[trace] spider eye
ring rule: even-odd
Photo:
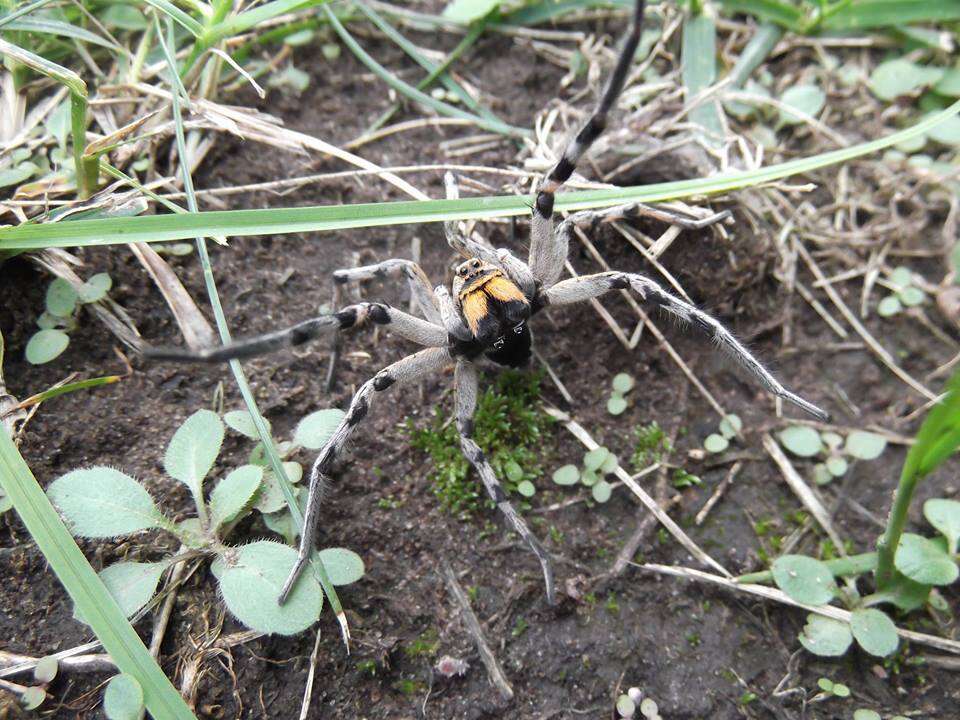
[[[462,276],[466,276],[467,272],[467,268],[465,267],[460,267],[458,273]]]
[[[474,259],[473,261],[472,259],[471,266],[476,269],[480,267],[480,262],[478,259]]]

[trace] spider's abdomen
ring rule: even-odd
[[[524,366],[528,363],[532,353],[532,340],[530,330],[526,321],[522,321],[516,325],[507,329],[503,336],[497,338],[489,349],[485,353],[488,358],[496,363],[510,367],[517,368]]]

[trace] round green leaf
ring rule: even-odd
[[[834,456],[827,459],[825,464],[828,471],[833,477],[841,477],[848,471],[848,462],[842,457],[838,456]]]
[[[960,68],[946,70],[941,78],[933,88],[936,93],[952,97],[960,98]]]
[[[238,467],[221,480],[211,493],[210,502],[210,519],[212,527],[216,529],[224,524],[233,520],[245,509],[252,505],[254,498],[261,486],[265,470],[260,466],[249,464]]]
[[[947,118],[937,125],[929,129],[927,133],[930,138],[942,144],[956,147],[960,145],[960,120],[955,116]]]
[[[42,329],[56,329],[63,326],[65,318],[60,318],[47,312],[44,312],[38,317],[36,322],[38,327]]]
[[[591,489],[592,496],[597,503],[606,503],[610,498],[612,494],[612,486],[606,481],[601,479],[596,482]]]
[[[890,317],[900,312],[902,308],[900,301],[896,296],[891,295],[882,299],[877,306],[877,312],[882,317]]]
[[[825,432],[820,434],[823,442],[829,449],[834,450],[838,449],[844,443],[843,437],[837,433],[833,432]]]
[[[905,288],[898,293],[898,297],[902,304],[908,307],[913,307],[918,306],[924,303],[926,299],[926,296],[924,292],[918,288],[911,286],[906,288]]]
[[[621,395],[612,395],[607,402],[607,410],[609,414],[617,416],[623,413],[627,407],[627,400]]]
[[[875,710],[861,708],[854,711],[853,716],[853,720],[882,720],[881,715]]]
[[[527,480],[523,480],[522,482],[518,483],[517,488],[518,493],[522,496],[528,498],[533,497],[536,491],[535,487],[531,481]]]
[[[125,615],[128,619],[149,602],[155,593],[160,579],[167,566],[165,562],[150,563],[128,562],[120,562],[109,566],[99,573],[100,578]],[[87,623],[86,617],[75,607],[74,616],[80,622]]]
[[[610,451],[606,448],[601,446],[587,452],[584,456],[584,467],[588,470],[597,471],[607,459],[610,453]]]
[[[789,426],[779,433],[779,438],[782,445],[792,453],[800,457],[812,457],[822,452],[823,446],[820,435],[816,430],[808,426]]]
[[[833,575],[825,564],[813,558],[800,555],[785,555],[776,559],[772,566],[773,577],[778,587],[793,599],[804,604],[815,605],[827,604],[832,600],[837,590]]]
[[[854,637],[863,649],[870,654],[880,657],[885,657],[895,652],[899,643],[895,625],[891,619],[883,612],[874,608],[860,608],[854,610],[851,615],[850,626]]]
[[[886,592],[890,594],[889,601],[903,611],[908,612],[921,608],[926,604],[931,595],[931,586],[915,582],[901,574],[896,574],[890,585],[885,588]]]
[[[819,688],[825,692],[832,692],[834,687],[834,682],[827,678],[820,677],[817,682]]]
[[[333,434],[345,417],[345,413],[338,409],[325,409],[313,413],[303,418],[297,426],[294,433],[294,442],[306,448],[316,450],[321,449]]]
[[[786,107],[780,109],[779,120],[782,124],[795,124],[804,122],[804,118],[799,113],[790,111],[795,110],[808,116],[815,117],[822,109],[826,100],[826,94],[819,88],[812,85],[797,85],[786,90],[780,99]]]
[[[332,584],[339,586],[351,584],[359,580],[365,572],[365,568],[362,558],[356,553],[346,548],[328,548],[318,552]]]
[[[913,278],[913,273],[907,266],[899,266],[890,273],[890,282],[902,289],[911,285]]]
[[[297,559],[297,552],[292,548],[272,541],[258,541],[232,550],[214,561],[212,568],[219,582],[221,592],[227,607],[243,624],[259,632],[292,635],[309,628],[319,617],[324,596],[312,572],[303,572],[284,604],[277,602],[280,592]]]
[[[259,435],[253,420],[248,410],[242,409],[230,411],[224,414],[223,419],[227,426],[249,438],[259,441]],[[269,421],[261,417],[268,431],[272,430]]]
[[[629,695],[623,694],[618,697],[616,704],[617,711],[621,718],[632,718],[636,711],[636,705]]]
[[[501,0],[453,0],[446,5],[442,15],[451,21],[466,25],[482,18],[499,6]]]
[[[957,565],[939,544],[922,536],[910,533],[903,533],[894,557],[894,563],[898,570],[911,580],[926,585],[948,585],[954,582],[960,574]]]
[[[858,459],[865,460],[873,460],[880,456],[886,447],[887,442],[885,438],[874,433],[858,430],[850,433],[847,437],[845,445],[845,452],[850,455]]]
[[[106,717],[110,720],[142,720],[144,713],[144,705],[143,692],[139,682],[130,674],[119,674],[110,679],[105,690],[103,706]]]
[[[871,91],[881,99],[889,101],[938,81],[942,75],[942,71],[931,70],[918,65],[908,60],[900,58],[880,63],[873,71],[868,82]]]
[[[33,675],[36,682],[42,684],[48,684],[54,680],[57,674],[59,666],[58,659],[52,656],[48,656],[40,659],[34,669]]]
[[[202,496],[202,482],[211,469],[220,451],[225,432],[223,423],[217,414],[209,410],[201,409],[192,414],[176,431],[167,448],[164,459],[164,467],[168,475],[186,485],[196,498]]]
[[[622,395],[632,390],[635,385],[635,382],[633,377],[626,373],[620,373],[615,375],[612,381],[613,390],[617,393]]]
[[[46,700],[46,692],[42,687],[36,686],[32,686],[27,688],[22,694],[20,699],[23,707],[29,710],[34,710],[39,707]]]
[[[585,469],[580,475],[580,482],[587,487],[593,487],[601,478],[596,471]]]
[[[514,483],[519,483],[523,478],[523,471],[520,465],[510,458],[504,465],[504,473],[509,480]]]
[[[576,465],[569,464],[561,467],[554,471],[552,475],[552,480],[557,484],[563,486],[571,486],[576,484],[580,478],[580,472]]]
[[[30,364],[38,365],[48,362],[60,355],[69,345],[69,338],[67,334],[58,329],[42,329],[33,335],[28,342],[25,351],[25,357]]]
[[[813,469],[813,476],[814,482],[818,485],[824,485],[828,484],[833,480],[834,476],[833,476],[825,463],[817,463]]]
[[[600,473],[605,474],[612,474],[617,468],[619,466],[618,459],[614,454],[610,453],[599,468]]]
[[[98,301],[104,298],[107,294],[112,286],[112,278],[106,273],[99,273],[90,277],[81,287],[78,292],[79,300],[84,303],[90,303]]]
[[[836,696],[842,698],[846,698],[850,696],[851,692],[849,687],[844,684],[840,683],[835,683],[833,686],[832,693]]]
[[[827,657],[835,657],[843,655],[847,651],[853,640],[852,633],[848,624],[834,619],[811,613],[807,617],[807,622],[799,638],[802,645],[809,651],[817,655]]]
[[[719,453],[725,451],[729,446],[729,442],[727,438],[722,435],[714,433],[708,436],[705,440],[703,445],[705,450],[711,453]]]
[[[725,438],[729,440],[736,436],[742,429],[743,424],[741,418],[735,414],[728,414],[723,417],[719,425],[720,434]]]
[[[960,502],[952,500],[939,499],[930,499],[925,502],[923,508],[924,515],[928,522],[946,538],[948,545],[948,553],[956,554],[960,537]]]
[[[258,491],[254,503],[254,507],[262,513],[274,513],[279,511],[286,507],[286,503],[285,496],[280,486],[280,482],[272,471],[268,470],[264,472],[259,493]]]
[[[75,310],[78,299],[78,293],[69,282],[61,278],[55,278],[51,283],[47,290],[45,302],[47,312],[58,317],[64,317],[72,315]]]
[[[149,493],[134,479],[117,470],[107,467],[95,467],[71,471],[52,482],[47,490],[47,495],[63,516],[74,535],[85,537],[112,537],[160,526],[162,517]]]
[[[309,28],[304,29],[287,35],[283,40],[284,44],[296,47],[299,46],[306,45],[313,41],[315,34],[313,30]]]

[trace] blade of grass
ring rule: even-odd
[[[142,688],[146,707],[155,720],[197,720],[189,708],[155,661],[71,536],[7,433],[0,431],[0,484],[38,547],[77,607],[121,672],[134,676]]]
[[[36,0],[35,2],[24,5],[10,12],[0,16],[0,28],[42,7],[53,0]]]
[[[11,21],[5,25],[7,30],[41,33],[70,38],[101,46],[119,53],[125,52],[125,49],[83,28],[65,22],[44,18],[27,18]],[[0,16],[0,26],[8,18]]]
[[[553,0],[540,0],[542,1],[525,4],[515,10],[504,15],[502,19],[504,24],[520,26],[531,26],[541,24],[570,13],[583,10],[606,7],[621,7],[630,10],[634,5],[634,0],[569,0],[557,2]]]
[[[485,219],[522,215],[530,212],[532,195],[496,196],[453,200],[406,201],[386,203],[202,212],[185,215],[163,215],[85,220],[49,224],[29,223],[0,230],[0,251],[19,251],[58,247],[97,246],[133,242],[162,242],[217,235],[232,236],[278,234],[470,219]],[[924,119],[909,128],[869,142],[754,170],[725,173],[714,177],[630,187],[562,193],[556,197],[556,209],[569,211],[607,207],[630,202],[658,202],[727,192],[755,186],[840,163],[884,149],[926,133],[931,128],[960,112],[960,100],[944,110]]]
[[[682,80],[685,87],[685,102],[687,106],[698,100],[698,96],[712,86],[716,80],[716,24],[712,8],[706,7],[701,13],[685,18],[682,34]],[[700,137],[703,144],[713,148],[720,148],[723,144],[725,132],[719,101],[714,97],[700,103],[691,109],[688,115],[689,119],[701,128]]]
[[[172,19],[184,28],[194,36],[199,37],[204,31],[204,26],[198,21],[188,14],[177,7],[167,0],[143,0],[148,4],[155,8],[167,17]]]
[[[775,0],[720,0],[720,5],[727,11],[733,13],[743,13],[752,15],[764,21],[773,22],[793,31],[799,31],[804,26],[806,19],[804,12],[795,5]]]
[[[119,375],[109,375],[73,382],[58,386],[53,387],[45,391],[33,395],[25,399],[17,404],[14,409],[23,409],[43,402],[62,395],[78,391],[115,383],[121,380],[125,376]],[[0,356],[0,362],[2,362],[2,356]]]
[[[276,446],[258,408],[240,361],[232,360],[229,365],[272,468],[278,481],[295,523],[302,533],[303,516],[298,503],[295,490],[276,451]],[[179,78],[174,60],[170,50],[173,40],[173,23],[168,19],[167,35],[168,39],[165,43],[159,26],[155,29],[167,62],[172,89],[171,99],[177,149],[189,214],[198,214],[198,206],[189,167],[179,96],[175,88]],[[214,277],[205,237],[198,235],[195,239],[208,295],[222,343],[229,344],[232,340]],[[349,631],[345,614],[334,587],[327,574],[318,553],[314,550],[313,567],[340,625],[345,644],[349,647]]]
[[[354,53],[359,60],[388,85],[411,99],[434,110],[442,115],[473,121],[477,126],[492,132],[512,137],[522,137],[530,133],[529,130],[512,126],[499,120],[491,120],[465,111],[435,99],[396,77],[369,55],[339,21],[327,5],[323,5],[322,9],[334,30],[347,47]]]
[[[824,14],[821,27],[826,30],[851,30],[901,26],[912,23],[947,21],[960,19],[960,0],[859,0],[855,2],[838,3]]]

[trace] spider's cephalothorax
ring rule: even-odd
[[[622,88],[640,39],[644,2],[637,0],[631,26],[611,78],[592,116],[564,149],[562,156],[538,188],[530,224],[530,248],[526,262],[505,249],[495,250],[488,242],[462,234],[456,222],[444,223],[449,245],[468,261],[458,265],[451,289],[432,286],[423,270],[411,260],[391,259],[369,266],[335,271],[336,284],[395,275],[405,276],[418,317],[381,303],[359,303],[276,332],[204,351],[156,350],[148,352],[153,358],[213,362],[248,357],[291,345],[299,345],[327,331],[348,329],[367,321],[388,327],[396,334],[425,348],[384,368],[355,392],[346,416],[321,451],[312,468],[297,563],[279,596],[282,603],[310,559],[318,526],[320,498],[333,464],[377,397],[396,385],[416,383],[453,366],[456,391],[456,424],[463,453],[472,464],[494,503],[533,551],[542,568],[549,603],[554,601],[555,593],[551,558],[511,503],[472,432],[478,392],[477,360],[482,354],[501,365],[523,365],[532,353],[528,318],[540,310],[591,300],[614,290],[634,292],[648,309],[663,310],[704,334],[771,392],[823,420],[827,414],[788,390],[715,319],[639,274],[611,271],[562,279],[572,227],[593,228],[598,222],[628,219],[644,212],[662,218],[670,213],[636,204],[574,214],[555,228],[553,213],[555,192],[569,179],[578,162],[606,125],[607,116]],[[695,228],[725,218],[726,212],[700,222],[673,216],[673,224]],[[455,178],[447,174],[447,196],[452,199],[458,196]]]
[[[521,367],[527,363],[531,354],[531,335],[527,322],[531,314],[529,301],[513,281],[499,267],[476,258],[472,258],[457,266],[452,285],[452,293],[456,300],[463,318],[482,351],[491,360],[499,364],[512,367]]]

